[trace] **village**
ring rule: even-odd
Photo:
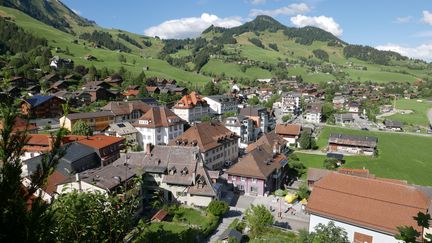
[[[335,81],[322,85],[305,83],[295,80],[257,79],[258,87],[249,87],[230,81],[228,92],[206,96],[178,85],[175,80],[159,79],[148,79],[145,85],[123,85],[122,76],[111,76],[101,80],[80,83],[73,75],[61,76],[52,72],[43,77],[44,89],[36,82],[17,77],[10,80],[10,88],[3,93],[20,101],[19,106],[22,115],[32,119],[18,118],[15,122],[14,131],[29,131],[29,137],[21,157],[26,183],[31,184],[30,175],[35,172],[46,154],[52,151],[54,141],[53,134],[59,129],[66,129],[69,134],[63,137],[61,142],[65,153],[44,187],[34,194],[49,203],[61,194],[78,191],[120,194],[136,186],[137,177],[142,181],[140,191],[142,205],[140,213],[150,225],[172,220],[167,206],[176,205],[193,210],[202,210],[215,201],[225,202],[229,207],[228,211],[200,241],[225,242],[234,236],[240,243],[248,231],[240,226],[244,213],[251,205],[263,205],[275,216],[274,228],[296,232],[303,229],[310,231],[319,224],[332,222],[346,230],[350,242],[396,242],[394,236],[397,232],[397,226],[406,225],[418,228],[411,215],[431,209],[432,188],[410,184],[405,180],[378,177],[365,168],[349,168],[344,165],[346,159],[353,155],[371,159],[379,155],[380,141],[377,137],[332,131],[327,140],[325,148],[318,150],[316,143],[324,127],[338,127],[354,130],[412,134],[420,136],[430,136],[432,126],[409,126],[398,120],[387,119],[386,115],[399,113],[395,105],[396,100],[419,100],[416,87],[422,84],[420,80],[401,93],[389,93],[390,86],[395,90],[401,88],[391,84],[340,83]],[[324,156],[325,169],[309,168],[298,161],[297,152]],[[161,104],[156,97],[161,94],[179,99]],[[75,111],[64,114],[63,108],[66,104]],[[211,80],[208,85],[220,85],[217,80]],[[51,65],[56,65],[62,59],[54,58]],[[404,199],[412,194],[409,201]]]

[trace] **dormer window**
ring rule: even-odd
[[[197,181],[197,187],[199,188],[203,188],[205,185],[205,180],[203,176],[200,176],[198,180]]]
[[[188,174],[188,170],[187,167],[184,167],[181,171],[181,175],[184,176],[186,176]]]
[[[169,173],[170,175],[174,175],[176,172],[176,167],[174,166],[170,168]]]

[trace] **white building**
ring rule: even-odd
[[[133,125],[139,132],[139,144],[146,152],[149,145],[152,146],[162,144],[168,144],[172,140],[184,132],[184,121],[171,111],[165,107],[152,107],[150,110],[137,120]]]
[[[197,121],[200,121],[201,117],[205,116],[209,114],[209,106],[205,100],[199,95],[195,92],[191,92],[191,94],[183,96],[176,104],[173,108],[173,112],[182,119],[190,123],[193,123]]]
[[[298,114],[301,112],[301,94],[299,93],[289,92],[291,93],[286,93],[282,95],[281,104],[282,111],[283,113]]]
[[[410,226],[422,233],[422,230],[413,218],[419,212],[426,213],[431,204],[430,198],[421,190],[402,181],[396,181],[384,180],[380,178],[368,178],[332,172],[314,183],[314,187],[308,201],[307,210],[310,214],[309,232],[313,232],[318,224],[328,224],[331,220],[339,227],[343,228],[347,233],[349,242],[372,243],[395,243],[402,242],[395,239],[394,237],[398,232],[397,227],[402,226]]]
[[[317,124],[321,122],[322,118],[322,104],[320,103],[310,103],[312,104],[308,104],[304,113],[303,116],[306,122]]]
[[[237,114],[237,100],[233,97],[225,95],[215,95],[213,96],[209,96],[204,98],[207,102],[210,108],[210,113],[219,115],[223,114],[227,112],[236,112]]]
[[[249,107],[242,108],[240,111],[240,115],[244,116],[254,121],[255,128],[255,132],[254,136],[257,137],[261,134],[264,133],[268,132],[273,129],[272,125],[272,120],[270,117],[269,113],[266,108],[261,107],[257,106],[247,106]]]
[[[225,127],[231,131],[236,133],[239,137],[239,146],[242,147],[247,147],[247,145],[255,140],[255,133],[254,131],[255,129],[253,120],[241,115],[238,116],[226,118],[225,123],[224,122]]]

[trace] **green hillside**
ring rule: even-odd
[[[202,33],[201,38],[182,40],[162,40],[115,29],[107,29],[100,27],[93,22],[77,15],[61,2],[36,0],[32,1],[0,0],[0,16],[5,17],[36,36],[46,38],[53,51],[53,55],[70,58],[78,65],[105,67],[115,70],[123,67],[135,74],[144,70],[147,75],[180,80],[198,84],[202,84],[212,78],[249,80],[273,77],[283,79],[299,76],[306,82],[323,82],[333,80],[387,82],[411,82],[432,75],[432,65],[418,60],[412,60],[393,52],[384,52],[368,47],[348,44],[330,33],[315,27],[294,28],[284,26],[269,16],[259,16],[254,20],[230,29],[211,26]],[[83,58],[88,55],[96,57],[98,61],[88,61]],[[121,54],[127,59],[126,63],[119,62]]]

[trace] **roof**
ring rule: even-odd
[[[351,113],[344,113],[340,114],[334,114],[334,116],[336,119],[340,118],[338,119],[347,120],[354,120],[353,114]]]
[[[56,188],[58,184],[60,184],[69,178],[69,177],[56,170],[54,170],[54,171],[48,178],[46,183],[44,187],[44,191],[50,195],[53,195],[54,192],[56,192]]]
[[[403,123],[399,121],[385,120],[384,124],[385,124],[386,127],[400,128],[403,127]]]
[[[86,119],[92,118],[103,117],[109,116],[112,117],[115,115],[110,111],[99,111],[95,112],[88,112],[70,113],[65,117],[71,120]]]
[[[227,141],[237,141],[238,136],[233,132],[228,129],[219,122],[212,121],[210,122],[197,123],[175,139],[168,144],[173,145],[194,146],[198,146],[201,152],[203,153],[214,148],[218,147],[222,145]]]
[[[125,139],[123,138],[98,134],[98,135],[91,136],[84,139],[78,140],[79,143],[83,144],[95,149],[101,149],[117,143],[122,143]]]
[[[167,127],[179,124],[182,124],[186,122],[179,117],[173,112],[167,108],[165,107],[151,107],[145,114],[138,119],[138,121],[133,124],[134,126],[139,127],[155,128],[156,127]]]
[[[320,180],[315,184],[306,209],[312,214],[318,215],[336,220],[390,234],[397,234],[397,226],[411,226],[420,231],[419,227],[413,218],[419,212],[426,212],[431,203],[430,199],[421,191],[413,186],[404,184],[369,178],[365,178],[347,175],[335,172],[332,172]]]
[[[165,209],[161,209],[156,213],[155,213],[153,217],[152,216],[151,221],[157,220],[158,221],[163,221],[165,218],[169,213],[170,212],[163,210]]]
[[[331,170],[315,168],[308,168],[307,173],[307,181],[311,181],[315,182],[321,179],[325,176],[332,172]]]
[[[35,123],[31,123],[26,120],[21,118],[17,116],[15,119],[13,127],[13,132],[28,131],[32,131],[37,130],[37,127]],[[0,120],[0,130],[4,129],[3,128],[3,122],[4,121]]]
[[[374,148],[377,146],[378,138],[370,136],[354,135],[343,134],[335,133],[331,133],[329,139],[329,143],[345,145],[357,146]]]
[[[221,103],[228,102],[234,102],[235,100],[235,98],[230,96],[224,95],[215,95],[211,96],[208,96],[203,99],[210,99],[217,102]]]
[[[138,100],[133,100],[135,101],[112,101],[110,102],[105,106],[100,109],[106,111],[110,111],[115,115],[128,115],[132,113],[133,111],[138,110],[143,113],[146,113],[149,109],[150,111],[150,106],[142,101]]]
[[[368,178],[374,178],[375,176],[371,174],[370,174],[369,170],[365,169],[361,169],[343,168],[339,168],[338,171],[339,173],[356,176]]]
[[[174,107],[174,108],[181,109],[191,109],[198,105],[203,106],[208,106],[207,101],[204,100],[202,96],[198,95],[196,92],[192,92],[189,94],[184,96],[178,101]]]
[[[126,135],[138,133],[138,130],[128,122],[124,122],[120,123],[111,123],[109,126],[109,130],[114,132],[121,136]]]
[[[327,153],[326,156],[328,158],[334,158],[338,160],[343,160],[344,156],[343,154],[335,153]]]
[[[271,131],[273,132],[267,133],[266,133],[262,136],[254,143],[248,145],[247,150],[247,151],[251,151],[257,147],[265,144],[266,145],[273,146],[275,142],[279,144],[280,145],[285,146],[287,143],[287,141],[283,139],[283,138],[275,133],[275,130]]]
[[[136,96],[140,94],[140,91],[138,90],[127,90],[124,95],[127,96]]]
[[[228,228],[219,236],[219,240],[226,240],[230,238],[234,238],[238,241],[236,242],[241,242],[243,236],[241,232],[237,231],[238,230]]]
[[[276,134],[283,135],[288,135],[299,136],[301,131],[301,125],[297,124],[277,124],[275,130]]]
[[[322,105],[324,104],[318,102],[314,102],[314,103],[307,104],[305,113],[321,113],[322,109]]]
[[[26,102],[32,106],[30,107],[36,107],[50,100],[56,96],[49,96],[35,95],[25,100],[25,102]]]
[[[117,163],[119,164],[109,164],[109,165],[81,172],[80,175],[81,180],[100,188],[106,190],[110,191],[125,182],[136,176],[136,174],[133,166]]]
[[[240,109],[240,115],[247,116],[259,116],[261,112],[265,112],[267,111],[266,108],[261,107],[257,106],[250,106]]]
[[[27,139],[28,137],[28,139],[24,147],[23,146],[23,151],[34,151],[47,152],[51,150],[51,146],[50,146],[53,140],[53,139],[50,135],[46,134],[28,134]]]
[[[286,161],[286,156],[279,154],[273,156],[272,146],[266,145],[262,145],[257,147],[251,151],[245,156],[239,159],[239,161],[226,171],[230,175],[235,175],[247,177],[257,178],[265,180],[277,169],[281,168],[284,164],[283,161]]]

